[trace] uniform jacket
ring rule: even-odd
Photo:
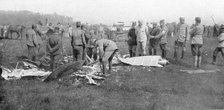
[[[55,34],[50,35],[48,40],[47,45],[48,52],[52,55],[57,55],[62,54],[62,47],[63,49],[62,44],[61,34],[57,33],[53,33]]]
[[[224,33],[222,33],[218,36],[218,40],[219,42],[218,47],[224,47]]]
[[[34,47],[38,46],[39,43],[38,43],[36,34],[34,30],[33,29],[29,29],[28,31],[27,29],[26,36],[26,44],[30,46],[34,46]]]
[[[80,29],[73,29],[71,39],[72,46],[85,46],[86,44],[85,38],[84,31]]]
[[[118,48],[115,42],[111,40],[105,39],[99,39],[101,40],[97,40],[96,43],[96,47],[100,48],[99,49],[99,53],[101,57],[105,51],[113,51],[117,49],[118,49]]]
[[[188,26],[189,25],[185,24],[178,23],[177,26],[177,41],[181,42],[185,42],[187,40],[188,34]]]
[[[191,44],[203,44],[203,39],[202,34],[203,36],[204,27],[200,24],[198,25],[197,25],[190,30],[191,40]]]

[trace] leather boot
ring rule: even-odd
[[[182,50],[181,59],[183,59],[184,58],[184,54],[185,52],[186,51]]]
[[[198,63],[198,56],[194,56],[194,66],[197,67]]]
[[[112,68],[112,61],[109,61],[109,67],[108,74],[111,74]]]
[[[200,55],[198,58],[198,66],[196,67],[200,67],[201,65],[202,57]]]

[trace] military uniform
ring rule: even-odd
[[[176,59],[178,55],[177,55],[179,47],[182,49],[181,58],[184,58],[185,45],[187,40],[188,34],[188,25],[184,23],[185,24],[179,23],[177,25],[177,38],[174,45],[175,45],[174,56],[175,60]]]
[[[141,56],[146,55],[146,48],[147,40],[148,28],[145,26],[140,26],[142,27],[138,26],[136,29],[137,41],[137,47],[136,51],[137,49],[136,53],[139,57],[139,54]]]
[[[72,31],[71,42],[73,49],[73,60],[76,61],[84,60],[85,59],[84,52],[86,44],[85,38],[84,31],[80,29],[75,29]]]
[[[157,49],[159,42],[159,40],[155,38],[149,38],[149,55],[157,55]],[[160,28],[158,27],[153,27],[150,33],[150,36],[157,36],[160,32]]]
[[[202,59],[201,54],[201,48],[203,44],[203,35],[204,29],[203,25],[200,24],[201,20],[201,18],[197,17],[195,18],[196,24],[190,31],[191,41],[191,48],[192,54],[194,57],[194,66],[196,67],[200,67]]]
[[[47,50],[50,55],[51,61],[52,59],[51,68],[52,70],[56,69],[60,64],[60,61],[62,57],[62,47],[63,49],[62,44],[61,34],[59,33],[55,33],[51,35],[50,34],[47,44]]]
[[[36,34],[34,30],[33,29],[29,29],[28,31],[27,29],[26,38],[26,43],[28,50],[28,58],[33,61],[36,61],[37,60],[37,56],[38,52],[37,50],[39,45],[38,42]]]
[[[221,52],[223,59],[224,57],[224,50],[223,52],[224,46],[224,31],[222,32],[221,33],[218,37],[218,42],[219,42],[217,47],[216,48],[213,53],[213,64],[215,64],[217,55],[220,51]],[[224,26],[222,26],[221,28],[223,31],[224,27]]]
[[[167,26],[163,26],[162,28],[161,26],[161,31],[159,35],[155,36],[155,38],[161,40],[159,42],[160,48],[162,52],[162,58],[166,58],[167,53],[167,49],[166,44],[168,43],[167,36],[168,30]]]
[[[102,70],[103,68],[103,72],[105,75],[106,71],[106,62],[110,63],[109,64],[109,73],[111,72],[112,64],[112,60],[114,56],[118,50],[118,48],[116,44],[116,43],[111,40],[105,39],[99,39],[101,40],[97,40],[95,45],[99,48],[99,55],[100,61],[103,67]]]
[[[202,38],[204,28],[203,27],[201,24],[198,25],[192,28],[191,32],[190,30],[191,40],[191,45],[192,55],[195,56],[201,56],[201,51],[200,50],[203,44],[203,36]]]
[[[128,41],[127,42],[129,47],[129,51],[130,57],[134,57],[135,55],[137,43],[137,37],[135,32],[135,28],[133,27],[129,30],[128,35]]]

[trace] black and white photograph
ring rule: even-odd
[[[224,110],[224,0],[0,0],[0,110]]]

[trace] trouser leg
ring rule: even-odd
[[[202,56],[198,56],[198,63],[197,67],[200,67],[201,65],[202,60]]]
[[[186,47],[182,46],[181,59],[185,58],[184,57],[185,52],[185,48]]]
[[[139,42],[139,47],[140,53],[139,51],[140,55],[138,56],[143,56],[143,43],[141,42]]]
[[[175,46],[174,51],[174,59],[177,59],[177,54],[178,48],[179,47]]]
[[[37,52],[36,47],[27,45],[28,51],[28,59],[33,60],[31,61],[36,61],[37,59],[36,58]]]
[[[108,72],[111,73],[112,67],[112,60],[113,58],[116,54],[118,50],[117,48],[115,51],[114,49],[114,51],[111,55],[108,60],[109,65],[109,69]]]
[[[84,49],[83,46],[79,46],[78,52],[79,50],[78,55],[78,61],[83,60],[84,60],[84,55],[83,57],[84,53]]]
[[[117,49],[113,51],[105,51],[101,62],[102,66],[102,70],[105,75],[107,71],[106,70],[106,64],[108,61],[109,65],[109,74],[111,72],[112,66],[112,60],[118,50]]]
[[[77,61],[77,50],[73,45],[72,49],[73,47],[73,61]]]
[[[149,55],[153,55],[154,48],[153,48],[151,44],[149,44],[149,50],[148,48],[149,54]]]
[[[146,54],[146,49],[147,41],[146,40],[142,42],[142,53],[144,57]]]
[[[223,60],[224,58],[224,53],[223,48],[220,48],[220,51],[222,55]]]
[[[132,56],[135,57],[136,55],[136,45],[132,46]]]
[[[153,55],[157,55],[157,49],[156,48],[152,49],[154,50]]]
[[[82,59],[85,61],[84,65],[88,65],[89,63],[86,56],[87,56],[87,52],[85,47],[83,47],[83,53],[82,57],[83,55]]]
[[[137,42],[136,52],[136,56],[141,56],[140,51],[141,51],[140,42]]]
[[[200,48],[201,49],[200,45],[197,49],[198,51],[197,50],[198,54],[197,52],[198,58],[198,63],[197,67],[200,67],[201,65],[202,59],[201,52]]]
[[[166,50],[166,44],[160,44],[160,47],[162,51],[162,58],[165,58],[166,60],[166,53],[167,55]]]
[[[219,48],[218,47],[214,50],[213,55],[213,63],[217,62],[216,61],[216,58],[219,51]]]
[[[51,55],[51,58],[52,62],[51,67],[52,71],[53,71],[59,67],[60,66],[60,62],[61,56],[60,54],[58,55]]]
[[[74,60],[74,61],[78,61],[83,60],[83,46],[73,46],[73,55],[75,59]]]
[[[130,44],[129,46],[129,53],[130,57],[133,57],[133,53],[132,48],[133,48]]]
[[[96,60],[97,60],[97,56],[98,58],[97,53],[97,49],[95,47],[93,50],[93,59]]]
[[[198,63],[198,56],[194,56],[194,66],[197,67]]]

